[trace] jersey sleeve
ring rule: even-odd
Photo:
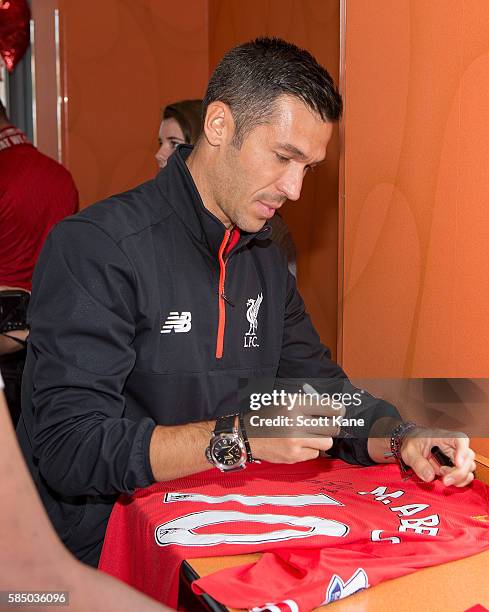
[[[130,493],[137,487],[145,487],[154,481],[149,461],[149,443],[155,424],[149,417],[136,421],[125,418],[125,402],[122,392],[125,382],[135,363],[135,351],[131,344],[135,333],[134,317],[136,301],[132,268],[118,245],[101,229],[91,223],[74,218],[59,224],[50,235],[42,252],[34,277],[32,297],[28,315],[30,331],[28,359],[33,359],[32,390],[33,429],[31,443],[41,474],[51,488],[64,495],[102,495],[123,492]]]
[[[346,418],[364,419],[364,426],[350,430],[348,438],[334,439],[333,445],[328,454],[353,464],[370,465],[374,463],[367,452],[368,433],[377,420],[384,417],[401,419],[397,409],[389,403],[353,386],[343,369],[332,359],[330,350],[322,344],[307,312],[302,298],[297,289],[295,279],[289,272],[286,301],[283,340],[278,372],[278,378],[301,379],[319,381],[319,385],[326,389],[334,388],[338,392],[352,394],[356,392],[361,393],[362,403],[357,405],[352,404],[346,407]],[[323,391],[317,387],[316,391]]]

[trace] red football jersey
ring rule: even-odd
[[[350,465],[338,460],[320,459],[292,465],[255,464],[242,471],[224,474],[214,470],[150,487],[118,502],[111,515],[99,567],[172,607],[177,605],[178,573],[182,560],[196,557],[230,555],[261,551],[265,553],[258,562],[224,570],[200,579],[193,584],[194,591],[207,593],[228,607],[282,610],[307,610],[349,595],[385,580],[413,572],[417,569],[465,557],[489,548],[488,488],[478,481],[465,488],[445,487],[440,482],[424,483],[414,478],[402,482],[397,465],[380,465],[368,468]]]

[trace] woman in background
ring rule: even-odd
[[[166,166],[168,159],[173,153],[179,144],[194,144],[200,134],[202,126],[201,109],[202,111],[202,101],[201,99],[179,101],[166,106],[163,110],[162,119],[159,130],[158,137],[159,148],[155,156],[158,165],[161,169]]]

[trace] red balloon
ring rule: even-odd
[[[30,14],[29,7],[26,0],[0,0],[0,53],[9,72],[13,71],[16,65],[20,60],[29,46],[30,40],[30,30],[29,26]]]

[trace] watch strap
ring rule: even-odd
[[[232,433],[235,428],[235,422],[236,414],[232,414],[230,415],[226,415],[217,417],[216,422],[214,429],[214,435],[218,435],[226,433]]]

